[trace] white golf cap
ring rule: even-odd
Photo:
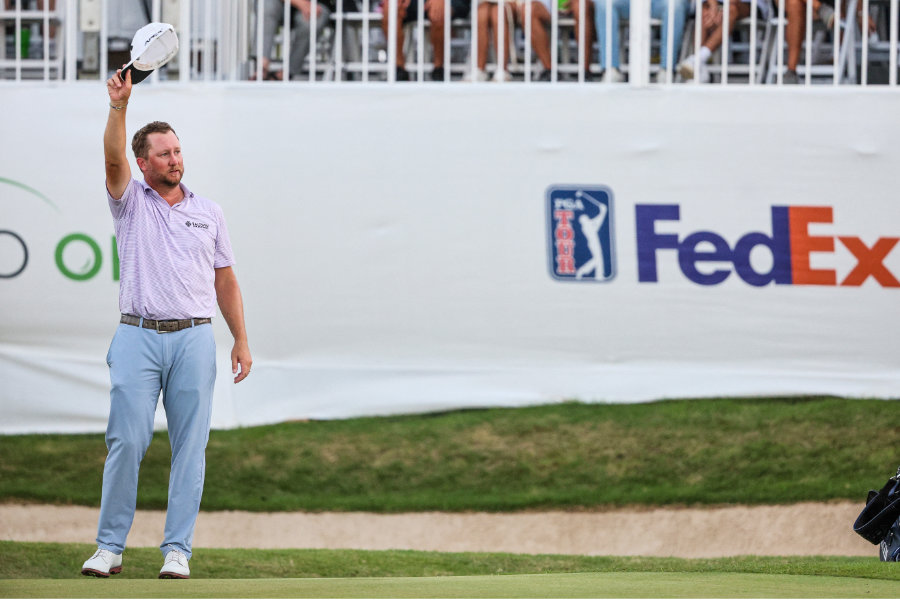
[[[121,78],[125,79],[126,72],[131,71],[132,84],[137,83],[143,80],[155,70],[161,67],[171,60],[177,52],[179,47],[177,35],[173,26],[166,23],[149,23],[137,31],[133,38],[131,52],[131,61],[122,69]]]

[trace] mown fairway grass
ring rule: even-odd
[[[700,560],[673,559],[396,551],[384,552],[343,550],[244,550],[196,549],[191,581],[183,582],[155,580],[161,556],[156,548],[132,548],[127,551],[122,574],[103,581],[78,575],[81,562],[94,548],[88,544],[49,544],[0,542],[0,597],[399,597],[711,597],[728,598],[751,597],[867,597],[892,598],[900,596],[900,564],[879,562],[876,558],[804,557],[740,557]]]
[[[411,578],[296,579],[155,581],[151,580],[96,581],[20,580],[0,583],[0,597],[83,598],[594,598],[895,598],[898,591],[897,583],[867,579],[780,575],[754,575],[734,573],[580,573],[575,574],[523,575]]]
[[[840,499],[863,500],[867,490],[880,485],[896,470],[900,445],[900,405],[891,401],[826,398],[689,400],[630,405],[565,404],[532,408],[475,410],[429,415],[297,423],[212,432],[207,454],[207,474],[203,505],[205,510],[354,510],[373,511],[474,510],[503,511],[537,508],[779,503]],[[103,435],[0,436],[0,499],[98,506],[105,449]],[[143,463],[138,504],[140,508],[165,508],[170,455],[166,433],[157,433]]]

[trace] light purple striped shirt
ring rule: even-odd
[[[119,304],[121,312],[151,319],[176,319],[214,317],[216,308],[215,269],[234,265],[234,259],[223,212],[216,203],[191,192],[181,183],[185,199],[171,207],[145,182],[131,179],[121,199],[116,200],[107,192],[108,201],[114,221],[120,265],[120,283]]]

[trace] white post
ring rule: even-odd
[[[666,52],[667,58],[665,64],[661,64],[661,68],[665,69],[665,74],[662,80],[667,84],[674,82],[674,62],[675,58],[674,49],[674,6],[675,0],[669,0],[667,7],[667,45]],[[756,3],[756,0],[751,1]]]
[[[835,86],[839,85],[841,76],[840,73],[840,62],[839,58],[840,54],[840,43],[836,39],[833,44],[833,85]],[[839,32],[840,30],[842,20],[841,17],[841,0],[835,0],[835,4],[834,31]]]
[[[397,0],[388,0],[388,29],[387,43],[388,45],[388,66],[387,81],[393,84],[396,80],[396,71],[397,41],[396,28],[398,20],[398,4]]]
[[[613,67],[611,62],[612,46],[612,12],[613,8],[612,4],[612,0],[598,0],[605,2],[606,8],[605,31],[605,46],[604,50],[605,54],[605,64],[601,66],[607,71]],[[612,82],[612,78],[608,77],[608,82]],[[702,0],[696,0],[699,2]]]
[[[160,0],[152,0],[151,9],[151,22],[161,22],[161,4]],[[159,80],[159,69],[155,69],[151,74],[150,78],[150,82],[154,85],[158,84]],[[103,39],[108,36],[103,35]]]
[[[811,84],[812,47],[812,31],[813,27],[812,23],[813,17],[812,11],[813,7],[813,3],[810,1],[806,3],[806,14],[805,18],[806,22],[805,59],[805,75],[804,82],[807,86]],[[839,27],[835,29],[835,34],[838,35]]]
[[[417,2],[417,21],[416,28],[417,40],[416,49],[417,61],[416,65],[417,77],[417,81],[420,83],[424,81],[424,8],[425,1]],[[403,50],[401,47],[400,51],[402,54]]]
[[[498,81],[503,82],[502,74],[506,69],[506,55],[505,32],[506,22],[505,5],[504,0],[499,0],[497,8],[498,13],[497,18],[497,42],[496,55],[497,65]]]
[[[577,35],[578,37],[576,46],[578,54],[578,83],[584,83],[585,79],[585,69],[589,68],[589,64],[586,65],[584,60],[585,48],[584,44],[589,43],[585,38],[586,25],[585,27],[586,9],[587,0],[581,0],[579,3],[579,25]]]
[[[370,25],[369,20],[370,4],[370,0],[363,0],[362,43],[362,58],[363,62],[362,69],[362,77],[364,82],[368,82],[369,58],[369,47]],[[386,18],[385,17],[382,13],[382,18]]]
[[[180,36],[179,45],[180,43],[178,62],[179,60],[179,82],[186,83],[190,81],[190,51],[192,46],[191,23],[191,0],[180,0],[179,11],[179,20]]]
[[[108,33],[109,29],[108,20],[109,4],[107,0],[101,0],[100,6],[101,10],[101,14],[99,40],[99,79],[102,81],[106,79],[109,71],[108,56]],[[122,65],[113,65],[117,70]]]
[[[292,25],[290,16],[291,12],[291,4],[289,0],[284,0],[283,5],[282,53],[283,81],[290,81],[290,63],[291,41],[291,27]]]
[[[869,0],[863,0],[863,6],[861,40],[862,49],[861,64],[861,85],[867,86],[868,62],[869,32]]]
[[[629,37],[629,82],[634,87],[645,87],[649,82],[650,40],[650,0],[631,0],[629,19],[630,26]]]
[[[751,0],[751,24],[750,28],[751,32],[749,59],[749,71],[748,84],[751,86],[755,84],[756,72],[756,53],[757,49],[756,47],[758,28],[757,18],[758,0]]]
[[[559,19],[558,2],[555,0],[551,0],[551,38],[550,42],[551,56],[551,82],[555,83],[558,78],[558,41]]]
[[[722,56],[721,65],[721,83],[726,86],[728,82],[729,44],[730,33],[728,29],[728,24],[730,21],[730,1],[723,2],[722,31],[722,39],[721,52]],[[811,5],[812,2],[807,3]]]
[[[785,2],[778,2],[778,22],[776,38],[776,49],[777,55],[776,68],[776,81],[779,86],[783,84],[784,56],[785,30],[784,32],[785,16]]]
[[[49,52],[50,46],[49,42],[50,34],[49,3],[45,0],[43,8],[43,29],[44,33],[42,37],[44,72],[44,81],[48,81],[50,79],[49,58]]]
[[[316,82],[317,58],[316,53],[317,43],[318,0],[312,0],[311,7],[310,30],[309,66],[309,82]],[[285,79],[289,81],[289,74],[285,73]]]
[[[476,73],[477,67],[477,55],[478,33],[478,0],[471,0],[470,17],[471,40],[470,57],[470,70],[471,82],[473,83],[477,81]]]
[[[14,35],[15,51],[15,81],[21,81],[21,62],[22,60],[21,45],[22,34],[21,27],[21,0],[15,0],[15,31]]]
[[[339,83],[342,79],[343,69],[343,0],[337,0],[336,5],[334,52],[335,72],[334,81]]]
[[[212,15],[213,5],[212,0],[206,0],[205,6],[204,33],[204,55],[203,59],[204,81],[211,81],[213,78],[213,54],[214,44],[212,32],[213,31],[212,22]]]
[[[531,65],[532,61],[531,48],[532,44],[531,40],[532,32],[532,0],[526,0],[525,9],[525,13],[524,34],[525,36],[524,81],[529,84],[531,80]]]
[[[76,0],[66,0],[66,6],[65,13],[66,17],[65,24],[65,80],[68,82],[74,82],[77,78],[77,23],[78,17]]]
[[[890,29],[889,34],[890,38],[889,47],[889,85],[893,87],[897,85],[897,55],[898,27],[897,20],[898,0],[890,0],[889,16],[890,22]]]
[[[450,0],[444,0],[444,82],[450,82],[450,68],[452,63],[451,58],[451,32],[452,10]]]
[[[257,0],[256,44],[256,53],[257,57],[256,64],[256,79],[257,83],[261,83],[264,77],[263,70],[263,32],[264,12],[266,0]]]

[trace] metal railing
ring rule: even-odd
[[[754,85],[767,84],[897,85],[898,0],[837,0],[814,13],[812,1],[802,4],[768,0],[713,4],[699,0],[580,0],[575,12],[562,10],[557,0],[469,0],[467,15],[458,2],[443,0],[443,35],[443,82],[495,80],[502,82],[588,82],[673,85],[681,82]],[[300,79],[312,82],[387,81],[409,78],[422,82],[435,72],[434,50],[428,40],[434,32],[422,0],[413,14],[399,15],[399,0],[340,0],[333,4],[311,0],[145,0],[147,20],[170,22],[177,28],[181,46],[177,59],[151,76],[151,81],[237,81],[254,79],[261,84],[280,71],[284,82]],[[104,79],[128,59],[128,39],[112,34],[117,25],[110,22],[111,0],[1,0],[0,21],[4,39],[0,52],[0,81]],[[268,24],[274,5],[280,16],[276,25]],[[398,22],[405,33],[402,47],[397,42]],[[298,37],[309,46],[295,53]],[[720,24],[705,28],[704,15]],[[492,43],[509,35],[511,43]],[[628,58],[611,65],[619,54]]]

